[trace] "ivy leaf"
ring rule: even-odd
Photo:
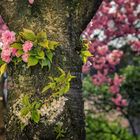
[[[6,70],[7,66],[7,64],[5,62],[0,68],[0,77],[3,75]]]
[[[14,43],[10,46],[13,48],[18,49],[22,49],[22,44],[18,43]]]
[[[36,123],[38,123],[40,119],[40,115],[38,111],[36,110],[32,110],[31,117],[32,120]]]
[[[36,57],[32,56],[29,56],[28,61],[28,67],[37,65],[39,61]]]
[[[34,32],[32,30],[24,29],[23,28],[23,32],[18,33],[21,35],[19,36],[23,36],[21,37],[26,40],[35,41],[36,40],[36,36]]]
[[[54,41],[48,41],[48,48],[52,50],[56,50],[54,49],[60,45],[58,42]]]

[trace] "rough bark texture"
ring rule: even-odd
[[[7,135],[7,140],[29,140],[33,139],[48,140],[55,140],[56,138],[53,129],[54,126],[46,126],[40,123],[36,125],[32,123],[22,132],[20,130],[18,125],[17,127],[17,122],[16,118],[13,118],[12,111],[10,111],[10,106],[12,106],[14,101],[18,98],[20,94],[24,93],[26,94],[35,93],[38,97],[38,93],[47,82],[48,75],[52,74],[56,74],[56,66],[60,66],[66,71],[71,71],[72,75],[76,75],[76,79],[72,81],[70,90],[67,96],[69,99],[66,105],[64,112],[57,119],[62,121],[64,125],[65,135],[64,140],[85,140],[84,117],[83,104],[81,92],[81,66],[82,64],[79,56],[77,52],[81,49],[79,38],[82,31],[86,26],[97,9],[100,2],[99,0],[39,0],[35,0],[35,3],[31,6],[29,5],[27,0],[0,0],[0,13],[12,31],[19,31],[23,28],[31,29],[36,32],[43,30],[47,32],[50,39],[57,40],[62,44],[61,47],[56,50],[56,54],[55,58],[54,63],[51,69],[51,72],[47,72],[47,69],[40,69],[38,66],[32,69],[27,69],[23,66],[19,66],[15,67],[11,66],[8,72],[9,74],[9,100],[7,109],[7,113],[5,118]]]

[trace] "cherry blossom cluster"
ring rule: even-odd
[[[0,17],[0,49],[2,49],[1,56],[2,60],[8,63],[11,61],[11,55],[14,54],[14,50],[9,47],[9,45],[15,41],[15,34],[14,32],[10,32],[7,26],[4,22],[1,16]]]
[[[1,57],[2,61],[6,62],[7,63],[11,62],[12,58],[16,56],[16,57],[20,57],[20,54],[18,53],[16,48],[13,48],[9,46],[16,41],[16,33],[12,31],[9,30],[7,26],[4,22],[2,18],[0,16],[0,41]],[[21,59],[25,62],[27,62],[29,55],[28,56],[28,51],[30,51],[32,49],[33,45],[34,44],[30,41],[25,41],[23,45],[21,46],[23,46],[23,50],[24,52],[21,57],[23,58]]]
[[[127,102],[121,95],[121,93],[120,88],[125,78],[116,73],[116,67],[120,64],[124,54],[126,53],[121,50],[124,47],[130,47],[132,51],[134,51],[138,56],[140,53],[140,1],[138,0],[103,0],[103,1],[96,14],[91,21],[87,27],[84,31],[81,36],[82,40],[88,44],[89,46],[89,50],[93,55],[94,56],[88,58],[87,62],[84,64],[82,69],[83,73],[88,73],[90,69],[92,69],[96,70],[96,75],[95,73],[92,77],[93,84],[97,86],[101,86],[106,83],[109,87],[109,91],[113,96],[112,95],[112,100],[118,108],[120,107],[127,106]]]

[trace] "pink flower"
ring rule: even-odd
[[[92,81],[94,85],[99,86],[105,83],[106,79],[106,78],[102,73],[98,72],[97,74],[92,77]]]
[[[29,54],[26,53],[22,55],[22,59],[24,62],[28,62],[28,60]]]
[[[121,58],[123,54],[123,52],[118,50],[113,50],[111,53],[106,56],[106,58],[109,63],[109,64],[114,65],[116,65],[120,63]]]
[[[121,86],[122,82],[124,81],[124,77],[118,76],[118,74],[115,74],[114,81],[113,79],[113,84],[116,86]]]
[[[116,98],[112,98],[112,102],[117,106],[121,106],[121,104],[122,96],[119,94],[118,93]]]
[[[33,4],[34,2],[34,0],[28,0],[30,4]]]
[[[121,102],[122,106],[127,106],[128,104],[126,99],[123,99]]]
[[[105,64],[106,60],[105,57],[101,57],[97,56],[93,59],[93,67],[98,70],[101,70]]]
[[[131,47],[133,51],[138,52],[140,53],[140,41],[136,41],[134,42],[133,42]]]
[[[33,43],[30,41],[25,41],[25,43],[23,45],[23,49],[25,53],[31,50],[33,46]]]
[[[5,47],[2,49],[1,56],[2,60],[6,62],[7,63],[9,63],[11,60],[11,49],[7,47]]]
[[[127,106],[128,104],[126,100],[127,99],[122,99],[122,96],[119,94],[118,93],[116,98],[112,98],[112,101],[116,106],[121,107]]]
[[[87,63],[85,63],[82,67],[82,73],[88,74],[87,73],[89,72],[91,64],[88,60]]]
[[[4,44],[9,45],[13,43],[16,39],[15,38],[15,32],[7,30],[6,31],[2,33],[2,37],[1,38]]]
[[[106,54],[108,50],[108,46],[104,45],[103,46],[99,46],[97,49],[97,52],[101,55],[105,55]]]
[[[118,86],[113,85],[109,87],[109,92],[114,93],[112,94],[116,94],[119,93],[120,89]]]
[[[17,49],[15,48],[10,49],[12,50],[12,56],[16,56]]]

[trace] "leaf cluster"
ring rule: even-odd
[[[63,138],[65,133],[64,129],[62,128],[62,124],[58,123],[54,128],[54,132],[56,133],[56,138],[57,140]]]
[[[86,118],[86,139],[89,140],[93,140],[93,137],[96,140],[136,140],[136,138],[130,133],[129,132],[127,129],[127,128],[122,127],[119,123],[115,121],[111,122],[110,122],[102,116],[94,117],[90,114],[88,114],[88,116]]]
[[[29,100],[29,96],[27,95],[25,95],[22,100],[22,103],[23,107],[20,111],[22,117],[26,117],[26,116],[29,112],[31,115],[31,120],[36,123],[38,123],[40,119],[40,115],[38,111],[41,106],[41,102],[39,102],[35,101],[31,103]]]
[[[52,90],[51,91],[53,97],[58,97],[63,95],[69,91],[70,87],[70,83],[71,79],[75,78],[75,76],[72,76],[69,71],[67,74],[60,68],[58,68],[60,72],[61,73],[59,77],[50,77],[48,78],[52,81],[48,83],[48,85],[43,88],[42,93],[44,93],[48,91],[48,90]]]
[[[33,44],[33,48],[29,51],[28,55],[29,53],[28,64],[27,62],[28,67],[37,65],[39,63],[43,69],[44,66],[48,66],[50,68],[52,61],[54,53],[53,53],[57,46],[58,48],[59,44],[58,42],[49,40],[47,36],[46,32],[40,32],[36,34],[31,30],[26,29],[22,29],[24,30],[18,34],[16,42],[11,45],[11,47],[17,49],[17,54],[20,56],[24,54],[23,47],[24,46],[22,46],[25,41],[31,41]],[[14,63],[16,63],[16,64],[21,61],[22,61],[21,57],[17,57],[13,59]]]
[[[93,56],[88,49],[89,49],[89,48],[88,44],[83,44],[82,50],[81,51],[81,55],[83,63],[86,63],[88,58],[88,57]]]

